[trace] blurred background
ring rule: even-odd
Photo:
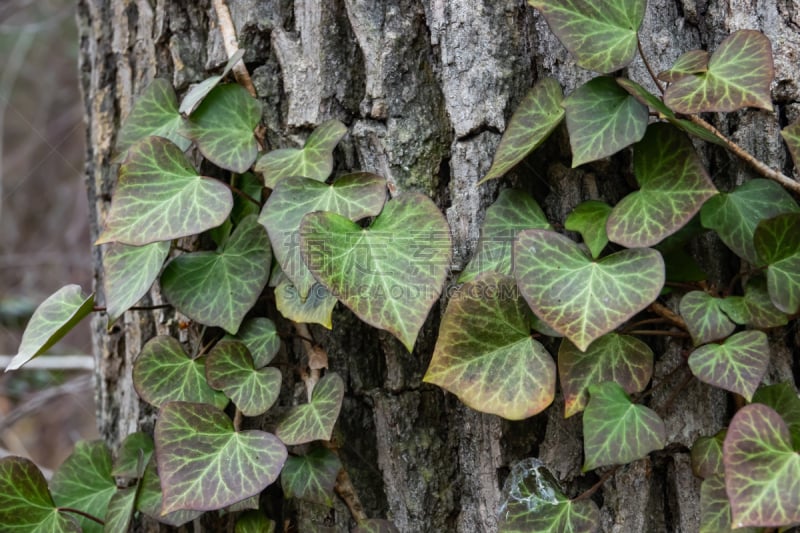
[[[91,290],[91,269],[86,196],[83,184],[84,135],[83,112],[78,77],[78,45],[74,0],[0,0],[0,356],[4,369],[10,356],[16,354],[25,324],[39,302],[66,284],[80,284],[87,295]],[[28,368],[0,375],[0,453],[27,456],[46,469],[56,468],[71,451],[76,440],[96,438],[91,371],[78,368],[88,362],[85,357],[77,360],[65,356],[91,355],[88,320],[50,350],[50,355],[33,360],[39,365],[62,367],[56,369]]]

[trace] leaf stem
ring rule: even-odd
[[[173,307],[169,304],[157,304],[159,305],[145,306],[133,306],[127,309],[129,310],[134,311],[149,311],[167,308]],[[92,310],[94,312],[107,312],[107,307],[103,306],[94,306]]]
[[[637,32],[637,45],[639,53],[648,72],[651,78],[663,96],[665,90],[648,61],[644,53],[641,41]]]
[[[237,407],[234,414],[233,424],[235,432],[239,432],[240,431],[243,418],[243,414],[239,408]]]
[[[335,491],[346,504],[354,520],[358,523],[368,518],[360,501],[347,471],[342,467],[337,477],[335,487]]]
[[[688,332],[688,326],[683,318],[664,305],[656,301],[651,304],[649,308],[652,312],[666,319],[676,326]]]
[[[685,338],[689,338],[689,334],[682,331],[678,332],[674,331],[656,330],[634,330],[632,331],[628,331],[625,333],[632,335],[660,336],[664,336]]]
[[[226,187],[234,193],[249,201],[253,203],[260,208],[263,207],[261,203],[253,197],[248,194],[235,186],[224,181],[220,180]]]
[[[621,465],[616,465],[602,475],[600,479],[591,487],[570,501],[575,502],[583,500],[588,499],[596,492],[597,492],[608,479],[614,475]]]
[[[80,510],[68,507],[59,507],[56,509],[60,512],[74,513],[97,523],[104,526],[106,522],[92,515]]]
[[[651,324],[655,324],[672,323],[669,319],[662,317],[653,318],[645,319],[632,323],[625,327],[622,331],[624,333],[634,329],[641,326]]]

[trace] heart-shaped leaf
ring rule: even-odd
[[[754,245],[758,256],[761,262],[768,265],[766,274],[768,292],[773,303],[779,310],[789,314],[794,314],[800,311],[800,213],[787,213],[761,222],[757,227],[754,236]]]
[[[762,179],[755,179],[745,183],[732,192],[719,194],[707,201],[701,210],[702,224],[707,228],[715,230],[726,245],[738,255],[755,265],[760,263],[753,242],[756,228],[761,220],[772,218],[780,214],[800,212],[800,207],[780,185],[773,181]]]
[[[768,328],[784,326],[788,323],[788,316],[775,307],[768,293],[765,278],[757,277],[749,280],[745,288],[745,296],[729,296],[724,298],[721,304],[723,311],[736,323],[756,328]]]
[[[352,530],[352,533],[400,533],[399,531],[393,523],[387,520],[379,519],[367,519],[359,522],[357,527]]]
[[[306,298],[315,281],[305,265],[301,256],[299,233],[301,221],[306,214],[316,211],[325,211],[335,213],[353,221],[380,214],[386,199],[386,180],[378,175],[367,173],[357,173],[343,176],[330,185],[309,178],[297,177],[286,177],[277,184],[264,207],[258,221],[266,227],[275,256],[283,271],[299,292],[302,299]]]
[[[130,147],[149,136],[156,136],[168,139],[177,145],[181,151],[187,150],[192,142],[178,133],[183,119],[178,110],[177,98],[170,81],[156,77],[136,99],[135,103],[118,134],[116,148],[118,155],[114,158],[117,162],[122,161]]]
[[[411,351],[430,308],[439,297],[450,264],[452,249],[449,227],[436,206],[428,197],[418,193],[406,193],[388,202],[382,212],[368,228],[363,228],[346,218],[333,213],[311,213],[304,217],[301,227],[301,251],[305,262],[316,279],[366,323],[392,333]]]
[[[564,116],[564,111],[561,105],[563,96],[560,84],[552,78],[544,78],[535,85],[524,97],[515,111],[507,127],[495,152],[491,168],[478,184],[482,184],[488,180],[501,177],[521,161],[531,152],[545,141],[561,122]]]
[[[235,527],[234,533],[275,533],[275,522],[265,517],[261,512],[255,511],[249,511],[238,517]]]
[[[757,533],[758,528],[738,528],[734,529],[731,520],[731,509],[726,490],[724,476],[720,473],[704,480],[701,486],[700,497],[700,533]]]
[[[681,316],[685,319],[687,325],[695,346],[728,337],[736,327],[723,310],[723,300],[712,296],[702,291],[692,291],[682,296],[679,307]]]
[[[328,449],[319,447],[304,455],[294,456],[288,458],[281,474],[281,484],[286,498],[295,498],[313,502],[332,507],[333,501],[334,488],[338,474],[342,467],[341,462],[337,455]]]
[[[751,330],[738,333],[725,340],[723,344],[708,344],[694,350],[688,360],[689,366],[693,374],[700,380],[710,384],[741,395],[749,401],[757,388],[766,370],[769,360],[769,347],[766,334],[760,331]]]
[[[784,421],[789,429],[792,439],[793,449],[800,450],[800,397],[792,384],[788,382],[762,387],[757,390],[752,399],[753,403],[760,403],[768,406],[775,410]]]
[[[518,233],[514,248],[514,270],[519,289],[534,312],[551,327],[571,340],[580,350],[585,351],[592,341],[616,328],[656,299],[664,283],[664,266],[660,253],[651,249],[632,249],[622,251],[592,262],[573,241],[558,233],[542,230],[525,230]]]
[[[130,148],[128,158],[120,168],[119,178],[105,228],[95,244],[115,242],[139,246],[159,241],[166,241],[200,233],[223,223],[232,209],[233,201],[230,190],[220,181],[199,175],[177,145],[161,137],[149,137]]]
[[[756,107],[772,111],[770,88],[774,73],[771,44],[768,38],[760,32],[752,30],[740,30],[727,37],[709,59],[707,71],[681,77],[669,86],[664,97],[665,104],[678,113],[691,114],[706,112],[727,112],[749,107]]]
[[[143,297],[148,291],[157,278],[163,264],[170,250],[170,242],[164,241],[141,246],[131,246],[119,243],[114,243],[109,246],[103,257],[103,283],[109,327],[126,311]]]
[[[796,121],[782,130],[781,134],[785,142],[794,163],[795,168],[800,168],[800,121]]]
[[[316,440],[330,440],[335,422],[340,411],[344,395],[344,382],[338,374],[329,372],[316,384],[312,392],[310,401],[306,404],[293,407],[276,426],[275,434],[287,445],[295,445],[302,444]]]
[[[3,526],[3,532],[12,533],[80,533],[81,529],[77,522],[70,516],[59,512],[48,489],[46,480],[34,463],[27,459],[19,457],[8,456],[0,459],[0,522]]]
[[[525,229],[549,229],[550,225],[540,207],[530,195],[518,189],[504,189],[493,204],[487,209],[479,240],[474,255],[460,276],[459,282],[472,281],[484,272],[494,272],[505,275],[512,275],[512,247],[517,231]]]
[[[146,402],[156,407],[160,407],[170,401],[209,403],[221,408],[227,405],[228,401],[224,394],[213,390],[206,382],[205,373],[205,357],[189,358],[176,338],[164,335],[155,337],[146,343],[133,366],[133,382],[138,395]]]
[[[259,493],[277,479],[287,457],[286,447],[273,435],[262,431],[252,430],[236,432],[231,421],[223,412],[208,404],[169,402],[161,408],[155,428],[156,454],[163,496],[162,514],[181,509],[213,510],[222,508]]]
[[[239,49],[230,57],[221,74],[207,78],[207,79],[191,88],[182,99],[179,110],[182,115],[186,116],[191,115],[197,107],[209,93],[213,89],[217,86],[220,81],[228,74],[233,67],[244,55],[245,50]]]
[[[696,440],[691,450],[691,459],[692,469],[695,475],[701,478],[708,478],[715,475],[724,475],[723,452],[723,444],[728,430],[724,429],[712,436],[708,437],[701,437]]]
[[[555,392],[556,373],[554,360],[544,347],[531,337],[529,309],[518,293],[513,278],[488,272],[477,280],[464,284],[451,298],[441,324],[434,354],[423,381],[435,384],[457,395],[462,402],[476,410],[498,415],[510,420],[520,420],[539,413],[552,403]]]
[[[583,416],[584,451],[585,461],[583,472],[605,465],[624,464],[645,457],[649,452],[663,448],[666,443],[666,431],[664,423],[654,411],[642,405],[633,404],[620,386],[615,381],[589,386],[590,397]]]
[[[157,471],[155,458],[152,458],[146,468],[142,479],[140,483],[139,495],[136,508],[144,514],[157,521],[164,524],[175,527],[179,527],[184,524],[193,520],[202,515],[202,511],[180,510],[165,514],[161,514],[162,502],[161,484]]]
[[[141,478],[143,474],[144,469],[148,463],[154,451],[154,444],[151,437],[147,433],[141,432],[136,432],[127,436],[121,444],[113,463],[112,475],[116,477]]]
[[[264,367],[269,364],[280,349],[280,338],[277,332],[274,322],[267,318],[259,317],[244,321],[242,325],[235,336],[227,335],[223,339],[236,339],[243,343],[247,348],[251,355],[256,369]]]
[[[104,521],[105,523],[103,531],[108,533],[128,531],[135,508],[138,488],[134,486],[118,489],[110,499]]]
[[[778,414],[768,406],[760,404],[751,404],[740,409],[731,421],[724,445],[724,459],[726,488],[732,511],[734,527],[751,526],[776,527],[800,522],[800,453],[792,448],[790,431]]]
[[[579,232],[583,238],[584,242],[589,249],[593,258],[597,258],[608,243],[608,238],[606,230],[607,221],[612,209],[609,205],[603,202],[594,200],[590,200],[582,203],[575,207],[565,220],[565,229]]]
[[[274,188],[282,178],[293,176],[305,177],[319,181],[325,181],[333,170],[333,150],[347,131],[347,127],[338,120],[330,120],[318,126],[309,137],[302,149],[286,148],[268,152],[257,161],[255,171],[263,174],[265,187]]]
[[[162,290],[165,298],[181,312],[201,324],[221,327],[231,334],[235,334],[246,314],[254,305],[268,281],[272,255],[266,230],[257,221],[256,217],[251,215],[243,220],[220,252],[197,252],[179,256],[168,263],[161,277]]]
[[[211,351],[206,360],[206,374],[209,386],[223,391],[234,403],[245,416],[257,416],[267,411],[273,404],[280,393],[281,373],[279,369],[270,367],[262,368],[257,370],[254,366],[253,359],[246,345],[234,340],[221,340]]]
[[[624,148],[641,140],[647,128],[648,118],[648,109],[621,87],[611,77],[597,77],[578,88],[564,100],[563,105],[566,110],[566,117],[573,157],[572,168],[588,162],[611,156]]]
[[[623,198],[613,209],[607,221],[607,232],[610,240],[630,248],[652,246],[673,234],[689,222],[700,209],[705,201],[718,192],[708,176],[688,137],[666,123],[655,123],[649,127],[643,139],[634,148],[634,173],[641,189]]]
[[[236,83],[217,86],[213,88],[184,123],[181,132],[194,141],[203,155],[210,161],[218,166],[240,174],[246,172],[254,163],[258,154],[258,144],[254,136],[254,130],[261,119],[262,105],[260,101],[252,96],[243,86]]]
[[[637,50],[637,33],[643,19],[646,5],[646,0],[600,0],[591,2],[586,0],[528,0],[529,4],[541,11],[553,32],[561,42],[576,58],[576,62],[581,67],[603,73],[608,73],[621,69],[631,62]]]
[[[652,376],[653,364],[653,352],[645,343],[633,337],[611,333],[600,337],[583,353],[567,340],[562,341],[558,355],[559,376],[565,403],[565,419],[584,410],[588,399],[588,387],[611,380],[619,385],[628,393],[635,393],[643,391]]]
[[[280,280],[275,288],[275,297],[277,310],[287,319],[299,323],[314,323],[322,325],[328,329],[332,329],[332,312],[338,300],[324,287],[318,283],[314,283],[305,301],[301,298],[298,291],[281,271]]]
[[[111,452],[103,441],[88,442],[82,441],[77,443],[74,450],[54,474],[50,482],[50,489],[55,503],[60,507],[68,507],[82,511],[96,517],[105,517],[109,502],[117,490],[115,481],[111,473],[112,467]],[[99,533],[104,530],[101,525],[84,517],[77,517],[82,529],[85,533]]]
[[[61,339],[83,319],[92,312],[94,304],[94,296],[83,297],[80,285],[68,285],[63,287],[49,297],[37,307],[26,327],[17,353],[7,366],[6,371],[16,370],[35,357],[43,353]]]
[[[669,83],[673,83],[689,75],[707,72],[710,56],[708,52],[704,50],[692,50],[683,54],[676,60],[671,68],[665,71],[660,72],[657,77],[662,81]]]

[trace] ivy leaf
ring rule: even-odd
[[[529,4],[541,11],[553,32],[561,42],[576,58],[576,62],[581,67],[603,73],[608,73],[621,69],[631,62],[637,50],[637,33],[643,19],[646,5],[646,0],[602,0],[591,2],[584,0],[528,0]]]
[[[679,309],[681,315],[685,320],[695,346],[728,337],[734,330],[736,326],[728,317],[723,310],[723,300],[712,296],[702,291],[691,291],[681,298]]]
[[[50,482],[50,489],[57,506],[74,508],[97,517],[105,516],[109,502],[117,489],[115,481],[111,473],[112,467],[111,452],[103,441],[90,442],[82,441],[77,443],[74,450],[54,474]],[[104,528],[95,522],[80,516],[78,520],[85,533],[101,532]]]
[[[760,404],[752,404],[743,407],[736,414],[730,424],[724,446],[724,455],[726,490],[730,500],[734,527],[753,526],[776,527],[800,522],[800,454],[792,448],[790,431],[778,414],[768,406]]]
[[[559,376],[565,403],[565,419],[584,410],[588,399],[588,389],[590,385],[613,381],[622,387],[629,394],[643,391],[652,376],[653,366],[653,352],[645,343],[631,336],[609,333],[594,341],[586,351],[582,352],[566,339],[561,342],[558,357]]]
[[[756,328],[768,328],[784,326],[788,323],[788,316],[777,309],[772,302],[768,293],[766,283],[763,278],[751,278],[746,287],[744,296],[731,296],[724,298],[721,304],[723,310],[734,322]]]
[[[661,72],[656,76],[660,80],[669,83],[673,83],[682,78],[695,74],[703,73],[708,71],[709,58],[710,56],[708,52],[704,50],[691,50],[681,55],[674,63],[670,69]]]
[[[664,266],[660,253],[651,249],[636,249],[624,250],[592,262],[573,241],[558,233],[542,230],[525,230],[518,233],[514,248],[514,262],[515,276],[521,293],[538,317],[572,341],[580,350],[585,351],[592,341],[611,331],[640,311],[656,299],[664,283]]]
[[[281,271],[278,284],[275,289],[275,297],[277,310],[287,319],[299,323],[314,323],[322,325],[328,329],[332,329],[332,312],[338,300],[323,286],[318,283],[314,283],[305,301],[301,298],[298,291]]]
[[[139,396],[153,407],[160,407],[171,401],[207,403],[223,408],[229,402],[223,394],[213,390],[205,380],[205,357],[189,358],[178,340],[170,336],[162,335],[154,338],[147,342],[134,363],[133,370],[133,384]]]
[[[338,474],[342,467],[341,462],[337,455],[328,449],[319,447],[304,455],[294,456],[288,458],[281,474],[281,484],[286,498],[295,498],[321,504],[329,507],[333,507],[333,498],[334,488]]]
[[[113,161],[118,162],[122,161],[131,147],[138,142],[150,136],[156,136],[165,138],[177,145],[180,151],[186,151],[191,144],[190,140],[180,135],[179,130],[182,123],[182,118],[178,111],[177,97],[171,83],[165,79],[155,78],[136,99],[135,103],[118,134],[116,146],[117,155]]]
[[[217,86],[220,81],[226,76],[237,62],[243,57],[245,52],[243,49],[239,49],[230,57],[225,67],[220,75],[212,76],[191,88],[186,94],[181,102],[179,111],[182,115],[187,116],[191,115],[198,106],[209,93],[213,89]]]
[[[113,467],[111,474],[116,477],[134,478],[138,478],[142,477],[144,468],[148,463],[154,451],[154,444],[151,437],[146,433],[140,431],[128,435],[123,441],[113,463]]]
[[[484,272],[494,272],[505,275],[512,275],[512,247],[517,231],[525,229],[550,229],[551,227],[540,207],[530,195],[518,189],[504,189],[493,204],[487,209],[479,240],[474,255],[458,279],[462,283],[474,280]]]
[[[564,111],[561,105],[563,96],[560,84],[552,78],[544,78],[529,90],[516,109],[506,129],[496,150],[491,167],[488,172],[478,184],[479,185],[489,180],[501,177],[544,142],[561,122],[564,116]]]
[[[645,133],[648,121],[648,109],[617,84],[612,77],[597,77],[578,88],[564,100],[563,105],[566,110],[566,118],[573,158],[572,167],[577,167],[585,163],[611,156],[624,148],[641,140]],[[567,3],[579,0],[567,0]]]
[[[161,408],[155,428],[156,454],[163,496],[162,514],[181,509],[204,510],[217,510],[257,494],[276,480],[287,457],[286,447],[273,435],[262,431],[252,430],[236,432],[231,421],[223,412],[208,404],[169,402]]]
[[[170,247],[170,242],[164,241],[141,246],[132,246],[119,243],[110,244],[103,257],[103,283],[109,327],[126,311],[140,300],[149,290],[157,278],[163,264],[169,253]]]
[[[466,283],[452,297],[442,320],[434,353],[423,381],[435,384],[457,395],[462,402],[476,410],[501,416],[511,420],[520,420],[537,414],[551,404],[555,393],[556,371],[552,357],[542,345],[531,337],[529,309],[518,293],[513,278],[487,273],[476,280]]]
[[[159,241],[166,241],[200,233],[220,225],[226,220],[232,208],[233,202],[231,193],[223,183],[216,179],[199,176],[180,148],[168,140],[158,137],[149,137],[130,148],[128,159],[121,166],[116,190],[106,222],[106,227],[95,244],[115,242],[139,246]]]
[[[211,351],[206,359],[206,374],[209,386],[224,391],[226,396],[230,398],[245,416],[256,416],[265,412],[274,404],[280,392],[281,378],[280,369],[269,367],[258,369],[254,367],[253,359],[246,345],[234,340],[221,340]]]
[[[161,277],[162,290],[165,298],[181,312],[201,324],[221,327],[231,334],[235,334],[246,314],[254,305],[268,281],[272,255],[266,230],[257,221],[256,217],[251,215],[242,221],[223,248],[217,252],[196,252],[179,256],[168,263]]]
[[[363,228],[346,218],[334,213],[310,213],[304,217],[301,227],[301,251],[305,262],[316,279],[365,322],[375,327],[389,331],[411,351],[430,308],[438,298],[445,280],[452,254],[450,231],[446,221],[434,203],[427,197],[418,193],[406,193],[388,202],[382,212],[368,228]]]
[[[724,243],[740,257],[755,265],[760,263],[753,242],[756,227],[761,220],[772,218],[780,214],[800,212],[800,208],[788,193],[778,184],[772,181],[763,179],[755,179],[745,183],[730,193],[720,193],[706,202],[701,210],[701,219],[704,226],[717,232]]]
[[[663,123],[655,123],[649,127],[643,139],[634,148],[634,171],[641,189],[623,198],[613,209],[607,221],[608,238],[612,241],[630,248],[652,246],[680,229],[692,219],[707,199],[718,193],[688,138],[670,125]]]
[[[565,223],[565,229],[579,232],[590,251],[593,258],[597,258],[608,243],[608,238],[606,230],[607,219],[613,210],[609,205],[603,202],[595,200],[588,200],[576,206],[567,217]]]
[[[277,184],[264,207],[258,220],[267,229],[275,256],[283,271],[297,289],[302,299],[306,298],[315,281],[302,259],[301,255],[299,234],[301,221],[306,214],[316,211],[325,211],[335,213],[354,221],[380,214],[386,199],[386,183],[383,177],[368,173],[357,173],[343,176],[330,185],[309,178],[297,177],[287,177]]]
[[[728,430],[722,429],[713,436],[705,436],[697,439],[691,449],[691,458],[692,470],[696,476],[705,479],[717,475],[724,475],[723,452],[723,444]]]
[[[36,356],[40,355],[54,345],[79,323],[84,318],[92,312],[94,304],[94,294],[84,298],[80,285],[66,285],[53,294],[40,304],[34,312],[26,327],[17,353],[7,366],[6,371],[18,369]]]
[[[353,529],[352,533],[399,533],[399,531],[393,523],[387,520],[379,519],[367,519],[359,522],[357,527]]]
[[[302,149],[287,148],[270,151],[259,159],[254,167],[255,171],[263,174],[265,187],[273,189],[282,178],[292,176],[300,176],[324,182],[333,170],[333,150],[347,131],[347,127],[338,120],[330,120],[318,126],[308,138]]]
[[[265,517],[261,512],[255,511],[249,511],[239,516],[236,523],[234,533],[275,533],[275,522]]]
[[[310,401],[306,404],[293,407],[281,420],[276,427],[275,433],[286,445],[295,445],[302,444],[316,440],[330,440],[335,422],[340,411],[344,395],[344,381],[335,373],[329,372],[316,384],[312,392]]]
[[[793,449],[800,450],[800,399],[794,387],[791,383],[785,382],[778,384],[762,387],[757,390],[752,399],[753,403],[760,403],[768,406],[777,412],[787,425],[791,433]]]
[[[134,512],[137,496],[137,486],[132,486],[126,488],[118,489],[110,499],[104,521],[105,525],[103,529],[104,533],[111,533],[128,531],[132,516]]]
[[[141,481],[140,492],[137,502],[137,509],[151,518],[169,526],[178,527],[197,518],[202,515],[202,511],[180,510],[164,514],[161,513],[162,503],[162,497],[160,479],[157,472],[155,457],[148,463]]]
[[[693,374],[702,381],[738,394],[750,400],[766,370],[769,360],[769,347],[766,334],[760,331],[751,330],[738,333],[726,339],[723,344],[708,344],[694,350],[688,360],[689,366]]]
[[[251,96],[243,86],[233,83],[218,86],[211,90],[189,118],[183,124],[181,132],[194,141],[205,158],[218,166],[240,174],[246,172],[254,163],[258,154],[258,144],[254,135],[254,130],[260,121],[262,113],[262,105],[259,100]]]
[[[754,233],[754,244],[758,257],[762,263],[768,265],[766,275],[768,292],[773,303],[779,310],[789,314],[794,314],[800,311],[800,230],[800,212],[785,214],[760,222]]]
[[[281,340],[277,332],[274,322],[267,318],[260,317],[246,320],[245,320],[235,336],[226,335],[223,340],[232,339],[238,340],[246,346],[252,357],[256,369],[264,367],[270,363],[279,350]]]
[[[707,71],[683,76],[668,87],[664,97],[665,104],[677,113],[692,114],[707,112],[728,112],[751,106],[772,111],[770,88],[774,73],[771,44],[768,38],[760,32],[752,30],[740,30],[727,37],[709,59]]]
[[[620,386],[615,381],[589,386],[590,398],[583,416],[584,451],[585,458],[584,472],[604,465],[625,464],[645,457],[649,452],[663,448],[666,443],[666,431],[664,423],[654,411],[642,405],[633,404]]]
[[[48,489],[46,480],[34,463],[27,459],[19,457],[8,456],[0,459],[0,521],[6,533],[80,533],[81,529],[77,522],[70,516],[59,512]]]
[[[759,530],[755,528],[733,528],[731,521],[731,509],[726,490],[724,477],[721,473],[709,477],[702,482],[700,494],[700,533],[755,533]]]
[[[781,134],[786,144],[793,161],[795,168],[800,168],[800,121],[796,121],[782,130]]]

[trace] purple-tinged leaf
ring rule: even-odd
[[[691,450],[691,461],[693,473],[698,477],[705,479],[715,475],[724,475],[723,452],[723,445],[727,430],[723,429],[712,436],[699,437],[695,442]]]
[[[206,376],[209,385],[218,390],[222,390],[225,394],[245,416],[256,416],[264,413],[274,404],[280,392],[281,378],[281,373],[279,369],[271,367],[256,369],[251,355],[246,345],[236,340],[222,340],[215,345],[206,358]]]
[[[721,472],[719,474],[710,476],[702,482],[700,497],[700,528],[699,533],[757,533],[760,529],[754,528],[733,528],[731,520],[731,509],[726,490],[724,477]]]
[[[223,339],[231,339],[238,340],[244,344],[251,353],[254,363],[255,368],[261,368],[269,364],[280,349],[280,340],[274,322],[268,318],[259,317],[245,320],[235,336],[227,335]]]
[[[785,142],[794,163],[795,169],[800,168],[800,121],[796,121],[796,122],[788,126],[781,131],[781,134]]]
[[[728,337],[734,330],[736,326],[728,317],[723,310],[722,299],[714,297],[702,291],[691,291],[681,298],[679,309],[681,315],[685,320],[695,346]]]
[[[694,350],[690,356],[688,361],[690,369],[697,378],[704,382],[741,395],[749,401],[757,388],[767,368],[770,356],[770,352],[766,334],[760,331],[751,330],[738,333],[728,338],[721,344],[707,344]]]
[[[151,518],[169,526],[178,527],[199,517],[203,511],[180,510],[165,514],[161,514],[162,502],[162,497],[160,479],[158,475],[155,458],[153,457],[146,467],[143,478],[140,482],[141,486],[137,500],[136,509]]]
[[[775,307],[768,293],[766,282],[763,278],[751,278],[745,288],[745,296],[729,296],[723,299],[721,306],[723,310],[734,322],[756,328],[770,328],[783,326],[788,323],[788,316]]]
[[[295,445],[307,443],[316,440],[330,440],[334,426],[340,411],[344,395],[344,382],[338,374],[329,371],[315,386],[308,403],[293,407],[279,422],[274,432],[286,445]]]
[[[794,386],[789,382],[783,382],[778,384],[762,387],[757,390],[753,397],[753,403],[760,403],[768,406],[776,411],[786,423],[791,435],[794,450],[800,450],[800,398]]]
[[[322,325],[328,329],[332,329],[332,312],[338,301],[321,283],[314,283],[305,301],[301,298],[299,292],[278,267],[279,275],[277,276],[278,282],[275,288],[275,298],[277,310],[287,319],[299,323],[314,323]]]
[[[608,236],[606,230],[607,221],[612,211],[612,207],[603,202],[595,200],[588,200],[575,207],[565,220],[565,229],[579,232],[590,251],[593,258],[597,258],[608,243]]]
[[[675,82],[684,77],[694,74],[702,73],[707,71],[710,56],[708,52],[704,50],[691,50],[681,55],[668,70],[660,72],[657,76],[659,80],[670,83]]]
[[[787,213],[760,222],[756,229],[754,236],[754,244],[758,257],[762,263],[768,265],[766,274],[768,292],[773,303],[779,310],[789,314],[794,314],[800,311],[800,213]]]
[[[126,311],[140,300],[149,290],[158,277],[162,266],[169,253],[170,247],[170,241],[163,241],[141,246],[132,246],[119,243],[112,243],[106,251],[103,257],[103,284],[109,328]]]
[[[319,447],[304,455],[288,457],[281,474],[281,484],[286,498],[295,498],[320,504],[329,507],[333,507],[334,486],[338,475],[342,467],[339,457],[333,452],[323,447]]]

